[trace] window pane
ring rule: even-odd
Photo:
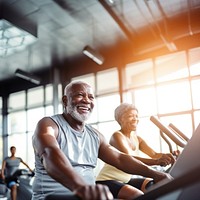
[[[189,83],[187,82],[182,82],[180,83],[170,84],[162,86],[158,86],[157,90],[158,94],[158,105],[159,113],[166,113],[182,111],[191,109],[191,103],[190,90]]]
[[[44,117],[44,109],[43,107],[41,108],[31,109],[27,111],[27,116],[28,120],[27,124],[28,122],[28,131],[32,131],[30,132],[34,131],[39,120]]]
[[[192,76],[195,75],[199,75],[200,73],[200,58],[199,60],[200,56],[200,48],[195,48],[197,49],[193,49],[189,51],[190,65],[190,72]]]
[[[54,113],[53,106],[52,105],[50,106],[45,107],[45,116],[52,116]]]
[[[120,129],[120,128],[119,124],[115,121],[110,122],[100,123],[98,125],[98,130],[103,134],[107,141],[108,143],[110,139],[110,138],[114,132]]]
[[[115,95],[105,96],[104,96],[97,98],[98,109],[97,113],[98,111],[98,117],[99,121],[103,121],[112,120],[114,119],[114,111],[116,107],[120,104],[120,99],[119,94],[113,94]]]
[[[0,136],[3,135],[3,128],[2,127],[3,123],[2,119],[2,115],[0,115]]]
[[[170,55],[164,56],[157,58],[155,62],[156,68],[156,77],[158,82],[173,80],[181,78],[186,77],[189,75],[187,65],[185,52],[181,52],[179,53],[172,54]]]
[[[29,166],[30,166],[33,170],[35,166],[34,165],[35,161],[34,152],[32,144],[32,137],[34,132],[28,132],[27,137],[28,138],[27,143],[27,153],[26,151],[27,155],[27,162]]]
[[[97,108],[97,104],[95,101],[95,105],[91,115],[88,120],[88,121],[86,122],[91,124],[92,123],[96,123],[98,121]]]
[[[8,101],[8,110],[9,112],[13,110],[21,108],[25,108],[25,93],[24,91],[22,92],[14,93],[10,94]]]
[[[62,85],[60,83],[58,86],[58,99],[60,103],[62,103],[62,99],[63,93]]]
[[[9,134],[14,133],[21,133],[19,132],[25,133],[26,131],[26,113],[25,111],[21,111],[19,112],[14,112],[9,114],[8,117],[8,132]]]
[[[200,111],[196,111],[195,110],[194,115],[195,129],[197,128],[200,123]]]
[[[185,135],[189,138],[191,138],[193,132],[192,127],[192,119],[190,114],[184,114],[182,115],[178,115],[163,117],[161,118],[162,122],[164,122],[166,125],[167,126],[171,123],[176,127]]]
[[[150,121],[150,117],[140,117],[139,115],[139,122],[137,128],[137,135],[138,135],[144,139],[150,147],[154,149],[157,152],[161,152],[160,139],[159,129]],[[141,157],[142,156],[146,156],[144,154],[140,152]],[[139,112],[140,114],[140,111]]]
[[[2,106],[3,101],[2,103],[2,99],[0,96],[0,136],[3,135],[3,128],[2,127],[3,123],[2,119],[3,121],[2,116],[2,112],[3,104]]]
[[[97,73],[97,94],[101,94],[105,93],[104,94],[108,92],[118,91],[119,89],[118,72],[116,68],[112,69],[111,69],[103,71]]]
[[[30,107],[38,105],[42,105],[44,102],[44,92],[43,87],[39,87],[32,89],[28,90],[28,96],[27,94],[28,100],[28,107]]]
[[[153,84],[154,82],[153,68],[153,64],[152,60],[147,60],[145,61],[139,62],[130,64],[126,66],[125,71],[126,79],[125,77],[126,83],[125,89],[126,88],[132,88],[138,86]]]
[[[3,141],[1,136],[0,138],[0,163],[2,163],[3,159]]]
[[[53,86],[52,85],[48,85],[47,87],[46,85],[45,92],[45,100],[46,100],[45,104],[52,103],[53,99]]]
[[[138,109],[139,113],[139,116],[146,116],[155,115],[157,112],[157,107],[156,100],[155,89],[153,88],[149,88],[145,89],[135,90],[135,97],[134,95],[135,101],[135,105]]]
[[[2,113],[3,103],[2,105],[3,101],[2,103],[2,97],[0,97],[0,114],[2,114]]]
[[[63,111],[63,105],[61,104],[59,104],[58,109],[58,113],[62,113]]]
[[[191,83],[192,89],[192,93],[193,105],[195,109],[199,109],[200,107],[200,91],[199,93],[200,87],[200,80],[193,80]]]

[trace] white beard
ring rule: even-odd
[[[67,112],[75,119],[81,122],[84,122],[89,119],[89,118],[91,114],[92,113],[82,114],[78,113],[77,109],[75,108],[77,107],[73,107],[71,104],[67,106]]]

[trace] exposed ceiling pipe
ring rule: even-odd
[[[170,40],[165,36],[164,35],[162,30],[156,19],[156,18],[153,13],[147,1],[145,0],[145,2],[144,0],[145,4],[147,7],[154,21],[154,23],[158,31],[159,36],[164,43],[170,52],[171,51],[176,51],[177,49],[176,45]],[[160,5],[157,1],[153,1],[156,5],[161,14],[166,28],[166,19],[165,15],[164,15]]]
[[[149,25],[150,23],[144,12],[143,12],[138,4],[139,3],[135,0],[134,1],[135,5],[138,9],[143,17],[147,23],[146,23],[148,27],[154,36],[156,37],[157,35],[156,31],[152,28],[153,27]]]
[[[191,1],[189,0],[187,0],[188,6],[188,23],[189,33],[192,37],[193,33],[191,25]]]
[[[111,16],[119,26],[124,33],[128,39],[129,41],[133,43],[133,38],[134,40],[132,33],[131,33],[120,19],[110,7],[105,1],[106,0],[99,0],[99,1],[106,10]]]

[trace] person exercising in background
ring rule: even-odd
[[[27,167],[32,173],[34,173],[32,169],[19,157],[16,157],[15,155],[16,151],[16,147],[15,146],[11,146],[10,149],[11,155],[10,157],[6,157],[3,161],[2,166],[2,173],[1,175],[3,180],[5,180],[5,184],[6,182],[8,188],[10,188],[11,192],[11,200],[16,200],[17,198],[17,180],[15,176],[15,171],[16,173],[19,168],[20,163],[21,163]]]
[[[171,153],[157,153],[139,136],[136,133],[137,126],[139,121],[138,116],[138,110],[134,105],[126,103],[121,103],[115,110],[115,119],[119,124],[121,129],[117,131],[111,136],[110,140],[110,144],[116,148],[120,151],[126,154],[130,155],[146,164],[150,166],[155,165],[166,166],[174,163],[175,159]],[[96,183],[103,184],[107,185],[114,194],[117,188],[121,188],[116,191],[125,190],[128,184],[145,192],[147,187],[151,184],[153,184],[153,181],[147,177],[142,178],[138,178],[132,177],[132,175],[124,172],[110,165],[105,164],[98,175],[96,179]],[[146,154],[149,158],[138,157],[139,150]]]

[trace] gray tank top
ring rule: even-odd
[[[12,176],[18,169],[21,161],[21,158],[17,157],[14,159],[9,158],[11,157],[6,157],[5,160],[6,161],[5,174],[6,177]]]
[[[89,184],[95,184],[94,168],[95,168],[97,163],[98,153],[100,141],[98,134],[90,125],[86,125],[83,133],[78,132],[71,128],[70,126],[64,118],[63,115],[59,114],[51,117],[58,126],[59,132],[58,130],[58,135],[57,140],[61,150],[62,150],[70,162],[76,172]],[[35,155],[35,176],[33,184],[33,193],[32,200],[43,200],[47,195],[52,194],[69,194],[72,192],[53,179],[49,176],[44,168],[38,155]]]

